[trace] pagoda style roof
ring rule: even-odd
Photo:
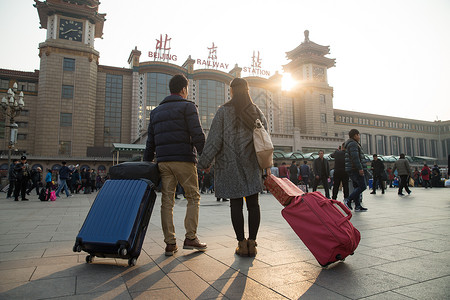
[[[283,65],[283,69],[288,72],[289,72],[293,69],[295,69],[302,65],[311,63],[314,64],[324,66],[328,68],[334,67],[335,65],[335,59],[331,59],[326,57],[314,55],[308,55],[303,54],[298,56],[293,60],[287,64]]]
[[[292,50],[286,53],[287,58],[292,61],[287,64],[283,66],[283,69],[288,72],[299,67],[299,66],[310,63],[324,66],[328,68],[335,66],[335,60],[324,56],[330,53],[329,46],[323,46],[315,43],[309,40],[309,31],[305,29],[304,36],[305,34],[305,39],[299,46]]]
[[[50,0],[44,1],[34,0],[35,2],[34,6],[37,8],[39,15],[41,27],[46,29],[48,16],[51,16],[57,13],[78,18],[86,18],[93,24],[95,24],[95,38],[101,38],[103,34],[103,27],[106,14],[102,14],[98,13],[98,7],[100,3],[98,0]]]
[[[305,39],[299,46],[292,50],[287,52],[286,53],[287,58],[293,60],[299,56],[299,55],[303,55],[308,54],[322,56],[329,54],[330,52],[329,46],[323,46],[315,43],[309,40],[309,31],[305,29],[304,36],[305,34]]]

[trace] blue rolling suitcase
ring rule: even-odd
[[[128,265],[134,266],[140,254],[147,228],[156,198],[153,183],[148,180],[143,179],[139,180],[107,180],[99,192],[80,230],[73,248],[74,253],[82,250],[90,253],[86,258],[86,263],[91,263],[94,257],[107,257],[128,259]]]

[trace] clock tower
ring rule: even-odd
[[[300,83],[294,93],[294,127],[299,128],[301,133],[320,136],[334,136],[333,89],[328,85],[327,72],[328,69],[335,66],[335,60],[324,56],[330,53],[329,46],[323,46],[310,41],[309,36],[309,30],[304,31],[304,41],[297,47],[291,51],[286,52],[287,58],[291,60],[288,64],[283,66],[284,71],[291,73],[292,77]]]
[[[86,156],[88,147],[94,146],[95,118],[97,79],[97,71],[99,60],[99,52],[94,49],[94,39],[102,37],[105,14],[98,13],[99,0],[51,0],[43,1],[35,0],[35,6],[38,11],[41,27],[47,30],[47,36],[45,41],[39,44],[40,67],[37,106],[36,132],[42,137],[35,140],[34,155],[45,156]]]

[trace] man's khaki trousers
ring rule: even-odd
[[[158,163],[162,184],[161,217],[162,227],[164,235],[164,242],[167,244],[176,244],[175,229],[173,219],[173,209],[175,202],[175,193],[178,182],[184,189],[187,202],[187,208],[184,223],[186,231],[185,237],[189,239],[195,239],[198,225],[200,196],[198,182],[197,168],[193,162],[175,162],[162,162]]]

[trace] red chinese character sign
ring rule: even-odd
[[[262,69],[262,60],[260,57],[260,53],[258,50],[256,55],[254,50],[253,52],[251,67],[248,67],[244,66],[242,70],[244,72],[248,72],[252,76],[270,76],[270,71]]]
[[[214,45],[214,43],[213,41],[211,49],[210,47],[208,47],[209,53],[208,60],[211,60],[216,61],[217,59],[217,46]]]
[[[162,34],[160,34],[160,38],[156,40],[155,52],[153,52],[149,51],[148,55],[150,56],[148,57],[154,58],[154,61],[165,61],[169,62],[170,60],[177,61],[177,56],[175,55],[171,55],[170,52],[171,48],[170,43],[172,38],[169,38],[167,34],[166,33],[164,39]]]

